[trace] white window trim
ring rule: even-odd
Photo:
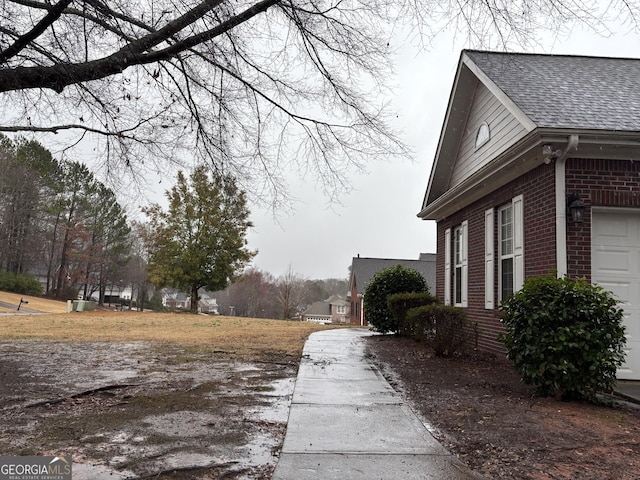
[[[445,268],[444,275],[444,301],[445,305],[451,305],[451,228],[445,229],[445,236],[444,240],[445,244],[444,252],[445,258],[444,264]]]
[[[494,283],[494,209],[489,209],[485,211],[485,309],[495,309]]]
[[[513,199],[513,211],[514,233],[514,293],[521,289],[524,283],[524,226],[523,203],[523,195],[519,195]]]
[[[454,305],[465,308],[468,306],[468,221],[465,221],[459,226],[461,234],[460,251],[461,255],[460,262],[461,282],[460,303],[456,302],[457,292],[454,287]],[[454,268],[457,269],[458,265],[454,262]],[[455,248],[454,250],[454,258],[456,255]]]
[[[524,285],[524,227],[523,204],[523,194],[513,198],[511,203],[512,209],[513,235],[513,253],[508,256],[513,258],[513,293],[517,292]],[[498,241],[498,253],[497,255],[499,263],[498,288],[498,299],[502,302],[502,273],[501,268],[503,256],[501,254],[501,229],[499,224]],[[500,212],[502,208],[497,211]],[[500,222],[499,215],[498,222]]]
[[[468,307],[468,221],[464,221],[462,224],[462,252],[463,256],[462,261],[462,272],[463,276],[462,281],[462,307]]]
[[[515,278],[515,263],[514,248],[513,244],[515,243],[515,217],[514,213],[513,202],[512,202],[498,208],[497,212],[498,232],[497,252],[498,270],[498,300],[500,301],[504,300],[503,293],[504,286],[503,283],[503,260],[510,259],[512,260],[512,267],[514,271],[513,278]],[[502,230],[502,214],[507,208],[511,210],[512,233],[511,242],[512,240],[511,252],[505,255],[502,250],[503,239]],[[511,288],[515,292],[514,286],[515,282],[512,280]]]
[[[491,137],[491,133],[489,125],[484,121],[478,128],[476,132],[475,142],[474,142],[476,151],[477,150],[487,143]],[[481,133],[483,135],[481,138]]]
[[[463,290],[462,283],[464,276],[462,272],[463,258],[463,247],[462,247],[464,235],[462,225],[459,225],[453,228],[453,235],[452,239],[453,243],[453,259],[452,263],[453,281],[453,296],[452,301],[454,306],[462,306],[462,294]],[[460,271],[460,291],[458,291],[458,268]],[[461,299],[458,301],[458,296]],[[459,243],[458,240],[458,235],[459,237]]]

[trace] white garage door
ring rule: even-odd
[[[602,209],[594,210],[592,217],[592,281],[615,295],[624,311],[627,341],[625,363],[618,371],[618,378],[640,380],[640,212]]]

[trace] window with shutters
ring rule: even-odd
[[[522,287],[524,280],[524,230],[523,195],[512,198],[510,203],[499,208],[497,212],[498,248],[496,258],[498,265],[498,300],[501,301],[507,298]]]
[[[513,205],[510,204],[503,207],[498,210],[499,226],[499,239],[498,243],[499,249],[499,284],[500,300],[506,299],[513,294],[514,290],[514,226]]]
[[[462,244],[463,233],[461,225],[454,229],[454,281],[455,279],[454,288],[454,303],[459,306],[462,302],[462,277],[463,279],[462,269],[463,265]]]
[[[468,262],[467,258],[468,226],[468,222],[465,221],[453,229],[453,257],[452,261],[453,271],[453,302],[455,306],[468,307]]]

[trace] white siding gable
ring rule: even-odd
[[[479,82],[476,90],[458,152],[449,187],[449,189],[459,184],[527,134],[527,130],[517,119],[483,83]],[[490,139],[476,149],[476,136],[479,128],[484,122],[489,128]]]

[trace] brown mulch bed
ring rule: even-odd
[[[559,402],[551,398],[541,398],[534,395],[534,389],[523,384],[507,359],[479,352],[456,358],[437,358],[413,339],[381,334],[369,338],[370,352],[391,384],[403,394],[414,411],[435,429],[434,433],[443,445],[475,471],[490,478],[550,480],[554,479],[607,480],[640,479],[640,405],[633,406],[623,403],[610,407],[583,402]]]

